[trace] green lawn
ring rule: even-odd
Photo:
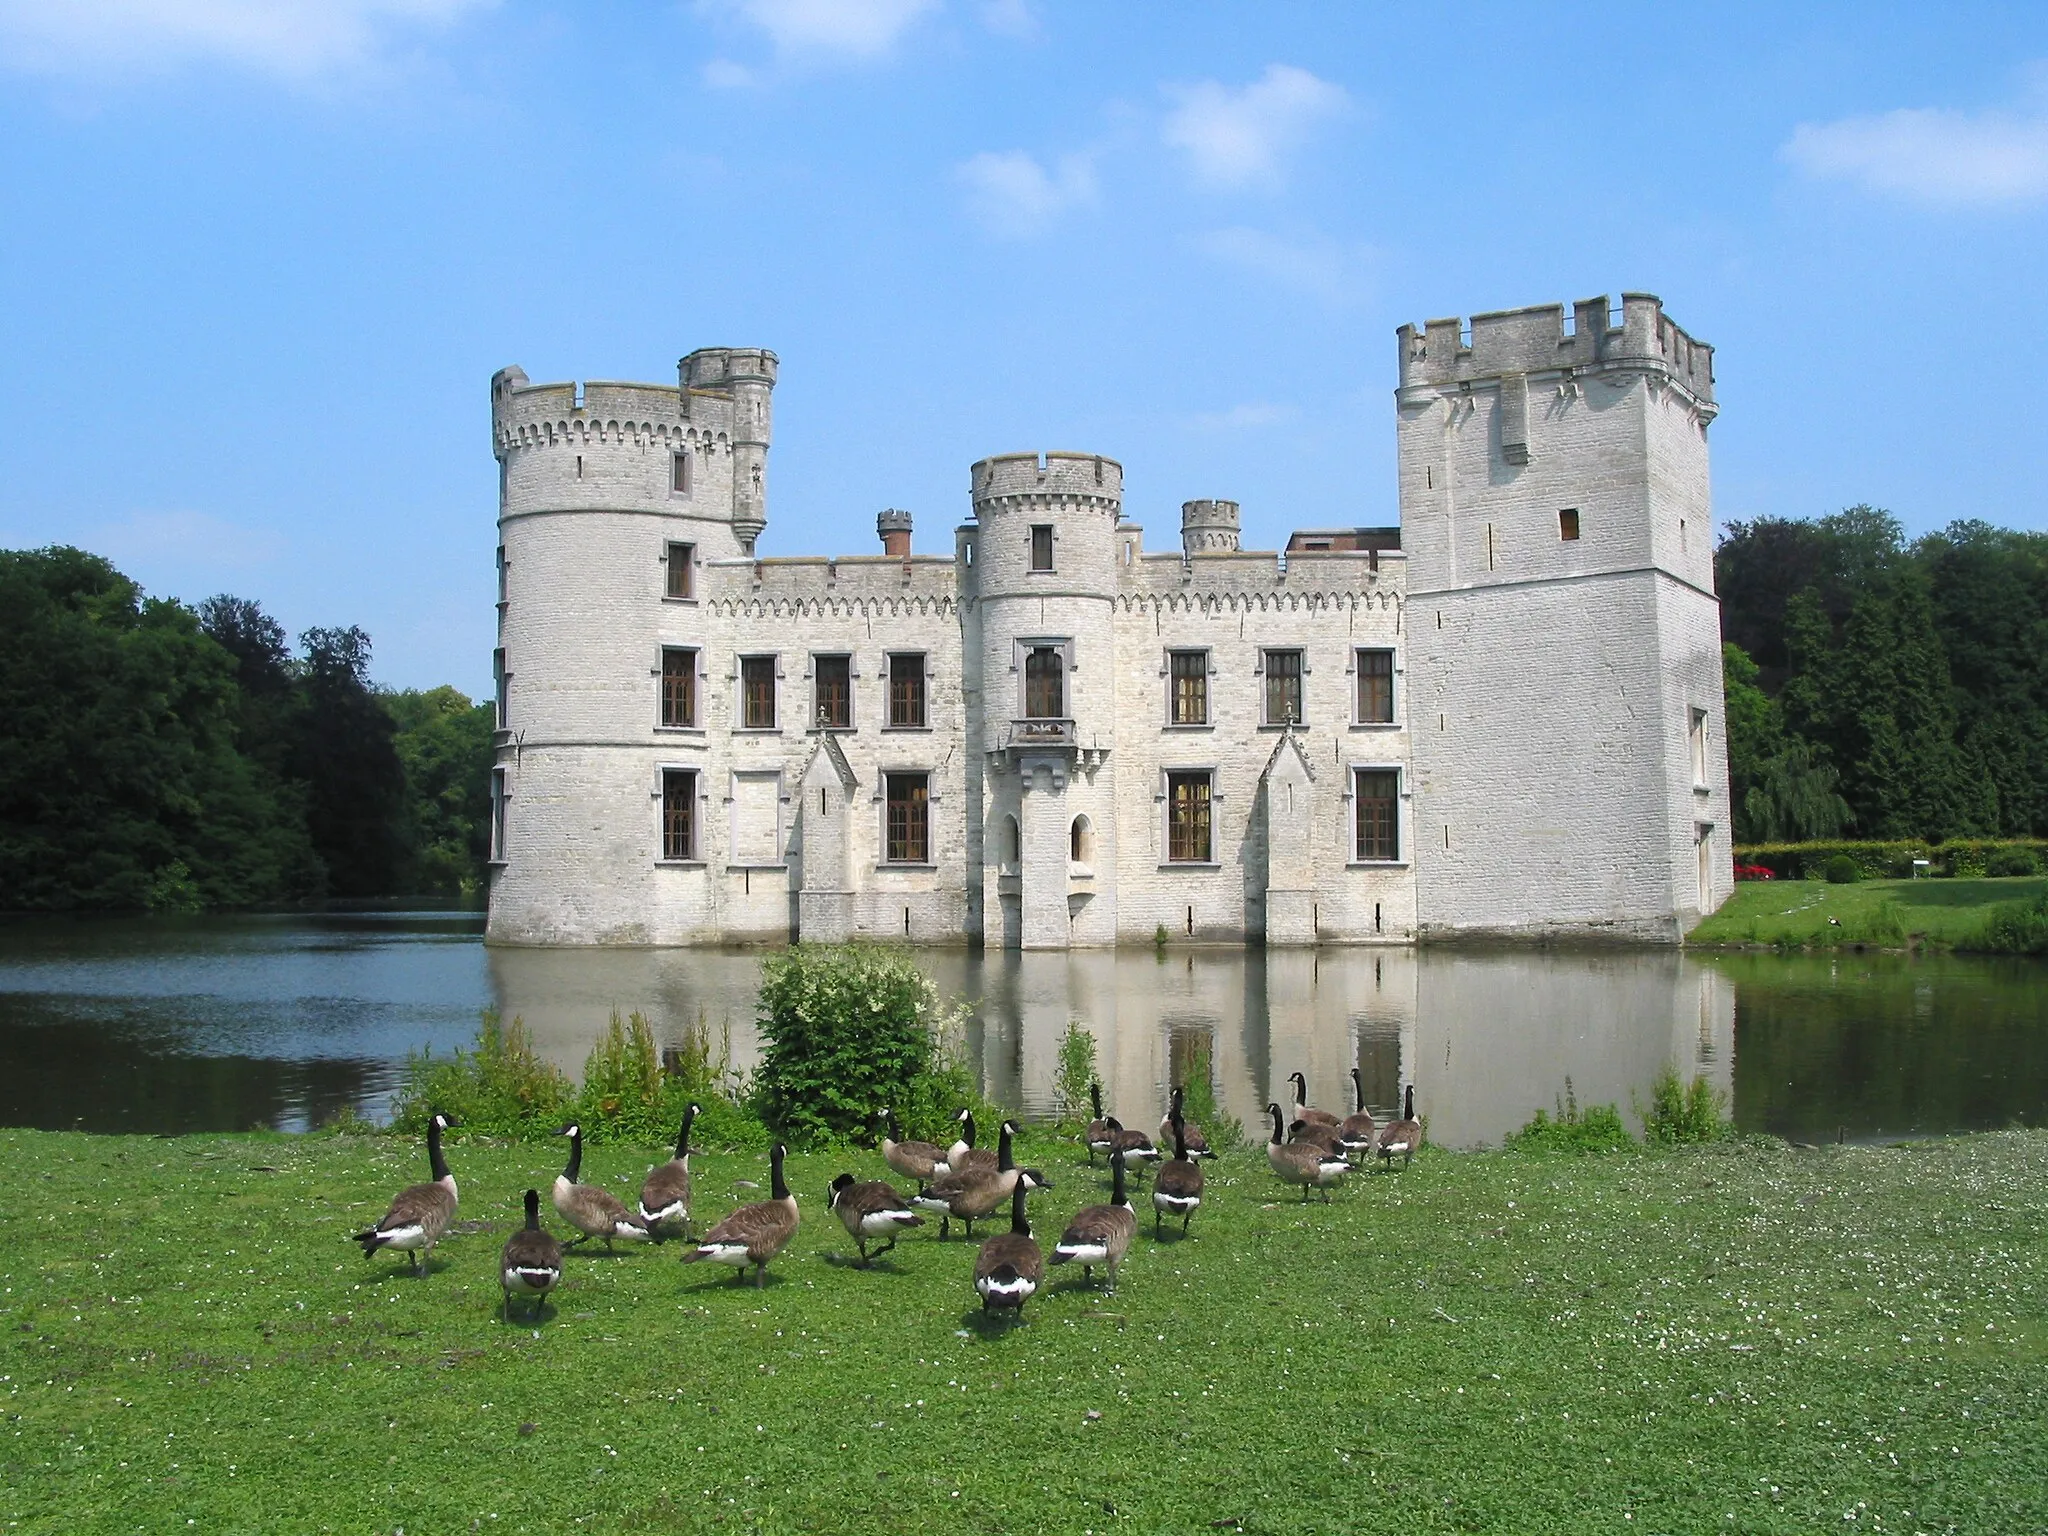
[[[1873,880],[1836,886],[1818,881],[1739,881],[1728,903],[1689,933],[1687,942],[1694,945],[1751,944],[1828,947],[1857,942],[1904,948],[1909,938],[1924,938],[1948,945],[1971,936],[1996,904],[2035,897],[2048,889],[2048,878]],[[1896,911],[1887,911],[1885,903],[1896,903]]]
[[[2020,1532],[2048,1529],[2048,1133],[2016,1131],[1910,1147],[1795,1149],[1763,1139],[1669,1154],[1436,1153],[1303,1208],[1248,1151],[1212,1171],[1210,1198],[1187,1241],[1138,1240],[1114,1298],[1061,1281],[1022,1328],[982,1328],[970,1289],[971,1245],[916,1232],[872,1272],[845,1266],[851,1246],[819,1195],[844,1158],[791,1159],[806,1225],[762,1293],[676,1262],[676,1248],[575,1256],[557,1308],[536,1328],[496,1320],[495,1255],[524,1188],[554,1173],[555,1146],[451,1146],[467,1222],[418,1281],[388,1256],[366,1263],[344,1239],[424,1163],[417,1147],[379,1138],[123,1138],[0,1132],[7,1196],[0,1214],[0,1529],[49,1532],[980,1531]],[[1041,1206],[1041,1236],[1103,1188],[1071,1148],[1037,1132],[1026,1151],[1058,1184]],[[766,1179],[758,1159],[702,1156],[700,1210],[716,1215],[736,1178]],[[585,1171],[625,1193],[657,1153],[591,1148]]]

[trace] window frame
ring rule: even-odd
[[[894,651],[886,653],[885,708],[884,730],[905,731],[931,730],[929,697],[930,683],[929,653],[922,651]],[[909,680],[907,676],[899,674],[899,661],[916,661],[916,720],[898,720],[898,685]]]
[[[856,672],[853,653],[849,651],[811,652],[810,658],[811,706],[809,728],[851,733],[856,728],[855,701]],[[823,720],[821,663],[844,663],[843,692],[841,700],[843,707],[841,719],[830,721]]]
[[[508,659],[506,647],[498,646],[493,651],[495,721],[494,730],[501,732],[509,731],[509,685],[512,674],[507,664]]]
[[[491,771],[491,821],[489,830],[491,843],[487,864],[501,866],[509,862],[507,855],[508,808],[511,795],[509,770],[502,766],[494,766]]]
[[[702,864],[702,771],[689,765],[664,764],[658,767],[655,794],[657,825],[657,864]],[[680,846],[671,840],[674,829],[674,806],[682,805],[683,838]],[[679,797],[671,797],[671,786],[677,783],[684,785],[685,793]]]
[[[671,496],[689,497],[693,493],[694,469],[689,448],[685,447],[671,451],[671,474],[669,492]]]
[[[1163,812],[1161,855],[1161,868],[1219,868],[1220,862],[1216,857],[1218,807],[1222,797],[1217,787],[1217,769],[1212,766],[1181,766],[1161,769],[1161,797]],[[1176,854],[1177,810],[1176,790],[1179,784],[1200,785],[1199,809],[1204,836],[1201,857]]]
[[[1029,529],[1028,572],[1032,574],[1044,574],[1056,572],[1056,545],[1055,524],[1030,524]],[[1041,535],[1043,544],[1043,564],[1040,560]]]
[[[779,732],[779,703],[781,674],[780,653],[756,653],[742,653],[735,658],[735,678],[737,687],[735,732]],[[748,693],[748,666],[749,662],[765,664],[768,689],[768,724],[754,724]]]
[[[656,730],[661,731],[702,731],[702,651],[700,647],[685,645],[664,645],[659,648],[656,671],[657,709]],[[684,689],[687,718],[671,718],[671,679],[677,677],[687,680]],[[686,665],[678,671],[671,672],[670,660],[676,657],[686,658]]]
[[[888,868],[926,868],[933,867],[931,815],[933,800],[931,785],[933,774],[929,768],[883,769],[881,789],[881,864]],[[915,784],[914,798],[909,796],[899,802],[896,792],[900,783],[908,787],[913,780]],[[897,809],[900,803],[904,808],[903,839],[898,838]],[[900,856],[897,851],[900,840],[905,850]],[[916,840],[914,844],[909,840],[914,826]]]
[[[1697,792],[1711,789],[1711,765],[1708,747],[1708,710],[1691,706],[1688,713],[1688,754],[1692,786]]]
[[[1213,701],[1209,680],[1213,673],[1211,653],[1208,647],[1169,647],[1166,652],[1166,728],[1183,730],[1213,729]],[[1200,684],[1200,719],[1183,719],[1179,717],[1183,677],[1176,668],[1188,658],[1196,658],[1196,666],[1192,676]]]
[[[1019,718],[1030,720],[1063,720],[1071,717],[1068,711],[1067,685],[1069,666],[1064,646],[1056,642],[1026,643],[1023,656],[1021,712]],[[1052,684],[1057,691],[1056,708],[1048,712],[1033,710],[1033,660],[1042,655],[1051,657],[1055,670],[1051,677]]]
[[[1310,672],[1306,647],[1298,646],[1260,647],[1259,675],[1261,679],[1262,727],[1278,729],[1290,724],[1299,729],[1306,727],[1306,680]],[[1294,660],[1295,719],[1288,721],[1273,718],[1274,658],[1290,655]]]
[[[664,543],[663,563],[665,567],[664,574],[663,600],[669,602],[696,602],[694,570],[697,547],[692,542],[669,540]],[[682,576],[678,583],[678,571]]]
[[[1580,509],[1574,507],[1558,509],[1559,542],[1581,542],[1583,526]]]
[[[1398,724],[1400,706],[1398,680],[1400,669],[1395,646],[1364,645],[1353,647],[1352,658],[1353,684],[1353,725],[1362,728],[1388,728]],[[1364,659],[1369,656],[1386,658],[1385,682],[1386,700],[1384,717],[1368,716],[1365,711],[1364,689],[1369,674]]]
[[[1347,764],[1347,780],[1344,797],[1347,803],[1345,860],[1348,868],[1405,868],[1410,861],[1406,851],[1410,844],[1408,804],[1410,790],[1406,773],[1401,764],[1373,761]],[[1392,779],[1393,795],[1385,803],[1391,806],[1387,834],[1393,850],[1390,857],[1368,856],[1361,852],[1362,813],[1367,800],[1363,793],[1363,775],[1386,775]],[[1381,797],[1374,796],[1373,803],[1380,803]]]

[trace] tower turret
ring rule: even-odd
[[[1184,555],[1209,552],[1237,552],[1240,546],[1239,505],[1235,501],[1202,499],[1184,502],[1182,506],[1182,534]]]
[[[764,349],[709,348],[696,350],[679,361],[679,379],[685,415],[695,416],[699,399],[710,403],[728,433],[731,459],[729,517],[740,554],[750,556],[767,520],[765,469],[772,432],[772,392],[778,372],[777,355]]]

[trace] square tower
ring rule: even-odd
[[[1423,937],[1502,936],[1675,941],[1732,890],[1732,858],[1706,431],[1715,414],[1711,350],[1667,320],[1655,296],[1626,293],[1618,310],[1601,299],[1437,321],[1400,328],[1397,427],[1402,540],[1407,555],[1418,928]]]

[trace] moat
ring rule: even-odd
[[[1667,1063],[1728,1091],[1738,1126],[1808,1140],[1893,1138],[2037,1122],[2048,1113],[2048,974],[2038,962],[1869,955],[1807,956],[1365,949],[1298,950],[1170,949],[1030,955],[921,951],[940,992],[971,1004],[966,1042],[994,1098],[1040,1114],[1048,1109],[1056,1043],[1070,1018],[1092,1027],[1110,1099],[1140,1125],[1157,1116],[1171,1062],[1201,1044],[1212,1051],[1223,1102],[1248,1125],[1288,1072],[1305,1071],[1319,1103],[1343,1108],[1353,1066],[1377,1108],[1412,1081],[1441,1145],[1496,1143],[1571,1086],[1579,1101],[1629,1103]],[[309,1127],[349,1111],[380,1117],[411,1050],[449,1051],[471,1040],[480,1008],[523,1017],[543,1053],[573,1072],[613,1009],[646,1013],[665,1042],[701,1026],[743,1068],[752,1062],[758,951],[485,949],[480,912],[387,911],[168,919],[22,920],[0,925],[0,1124],[142,1132]]]

